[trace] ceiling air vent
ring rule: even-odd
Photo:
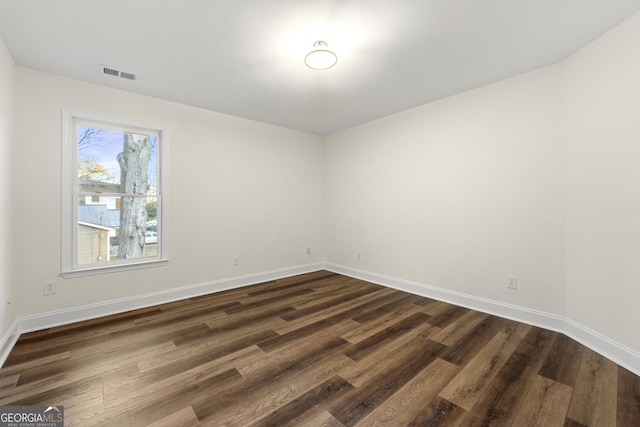
[[[118,77],[120,73],[119,70],[114,69],[106,66],[102,66],[103,73],[109,75],[113,76]]]
[[[136,78],[136,74],[128,72],[122,71],[120,73],[120,77],[123,78],[131,80],[135,80]]]
[[[119,70],[113,67],[102,65],[101,64],[102,73],[108,75],[116,77],[119,77],[130,80],[136,80],[136,74],[134,73]]]

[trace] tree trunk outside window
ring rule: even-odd
[[[148,191],[148,169],[150,154],[153,147],[151,142],[147,136],[124,133],[123,152],[117,156],[121,171],[121,180],[122,192],[126,194],[146,195]],[[124,259],[140,258],[144,256],[145,235],[147,218],[146,197],[130,197],[124,196],[121,201],[120,220],[120,227],[119,258]]]

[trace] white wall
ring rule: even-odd
[[[560,66],[552,66],[426,105],[328,137],[326,142],[327,186],[326,261],[333,263],[556,314],[564,313],[564,227],[561,92],[562,73]],[[506,288],[508,274],[519,276],[519,289],[515,291]]]
[[[17,67],[17,138],[13,154],[15,195],[11,205],[15,216],[11,231],[17,311],[22,316],[64,309],[209,282],[215,280],[320,262],[323,258],[322,162],[320,137],[130,93],[29,69]],[[95,276],[67,279],[60,278],[60,214],[61,108],[119,119],[166,127],[169,133],[170,259],[169,266]],[[43,297],[43,281],[56,280],[57,294]],[[233,258],[240,256],[240,266],[233,267]],[[306,247],[312,248],[312,255],[306,255]]]
[[[565,95],[566,101],[566,115],[567,261],[567,316],[585,326],[618,342],[640,351],[640,309],[638,305],[640,298],[640,49],[640,13],[631,18],[573,56],[566,63]]]
[[[640,97],[640,14],[634,16],[563,62],[351,129],[326,138],[326,262],[376,275],[434,287],[540,311],[566,319],[567,332],[640,372],[640,309]],[[519,290],[506,290],[506,274],[519,275]]]
[[[14,317],[12,305],[6,306],[7,297],[11,297],[11,278],[10,274],[12,263],[11,247],[9,234],[11,227],[12,204],[10,190],[10,171],[11,163],[10,159],[12,143],[13,131],[14,92],[15,80],[15,66],[11,57],[2,40],[0,38],[0,337],[7,333]]]

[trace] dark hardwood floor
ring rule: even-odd
[[[640,427],[640,378],[564,335],[324,271],[299,276],[22,335],[0,372],[0,405],[64,405],[66,426],[189,426],[194,425],[229,426],[405,426],[609,426]]]

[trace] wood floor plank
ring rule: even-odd
[[[391,292],[382,305],[375,307],[373,307],[353,317],[353,320],[362,324],[374,322],[388,315],[398,311],[405,307],[411,307],[413,302],[419,297],[409,294],[399,294],[396,292]]]
[[[406,351],[385,354],[386,360],[378,360],[380,365],[389,363],[393,363],[393,369],[383,369],[377,368],[368,370],[369,380],[360,383],[354,390],[347,393],[344,399],[338,402],[332,402],[329,406],[329,412],[346,426],[354,425],[371,412],[401,388],[406,383],[437,358],[444,350],[444,346],[429,339],[429,334],[427,330],[418,335],[410,342],[406,344]],[[370,365],[377,352],[364,359]],[[411,335],[407,333],[404,337]]]
[[[319,406],[315,406],[309,410],[299,415],[295,418],[290,420],[282,420],[282,423],[265,423],[261,420],[251,424],[252,427],[266,426],[273,427],[296,427],[303,426],[326,427],[343,427],[345,426],[328,412]],[[215,420],[209,425],[212,427],[217,427]]]
[[[82,322],[21,335],[0,372],[0,405],[64,405],[66,426],[297,426],[495,426],[640,427],[640,378],[564,335],[326,271],[317,271]]]
[[[25,351],[21,345],[16,354],[12,351],[6,361],[4,366],[9,367],[13,365],[26,363],[30,361],[38,360],[53,355],[65,353],[73,351],[73,350],[108,342],[109,338],[108,334],[104,334],[77,340],[67,343],[63,343],[57,342],[48,344],[48,341],[46,340],[39,344],[33,343],[33,346],[29,345],[29,350]]]
[[[292,425],[296,426],[309,425],[317,425],[315,424],[309,424],[311,418],[315,418],[320,414],[316,414],[318,408],[316,403],[321,402],[326,405],[335,400],[343,397],[346,391],[353,389],[353,386],[338,376],[334,376],[329,379],[318,386],[310,390],[256,422],[254,425],[259,426],[277,426]],[[336,419],[331,415],[323,410],[322,413],[330,415],[329,417],[323,416],[329,420]]]
[[[601,427],[616,426],[617,394],[617,383],[618,377],[616,365],[602,356],[585,348],[581,361],[569,408],[567,417],[587,426]]]
[[[204,422],[214,421],[218,426],[243,426],[267,416],[322,383],[327,376],[331,377],[344,367],[349,365],[353,361],[338,352],[347,342],[335,340],[333,345],[327,345],[325,349],[300,359],[288,367],[286,371],[275,376],[269,375],[264,378],[258,378],[247,380],[246,384],[228,390],[222,395],[217,395],[215,399],[210,398],[194,403],[194,409],[199,419]],[[322,357],[334,353],[335,357]]]
[[[256,296],[264,294],[270,294],[275,290],[303,286],[311,288],[318,286],[329,286],[334,287],[336,283],[339,285],[345,282],[344,277],[332,272],[320,270],[320,271],[309,273],[302,275],[283,278],[272,281],[262,283],[251,286],[250,289],[242,289],[249,296]]]
[[[513,352],[484,393],[477,399],[465,422],[472,424],[490,424],[494,426],[514,426],[514,420],[523,401],[542,364],[554,341],[555,333],[538,328],[532,327]]]
[[[432,337],[433,340],[450,347],[454,345],[464,338],[468,336],[471,331],[480,323],[488,318],[487,314],[482,313],[475,311],[469,311],[443,329],[437,334]]]
[[[304,309],[298,310],[281,316],[284,320],[289,321],[293,320],[321,312],[327,309],[333,308],[338,305],[344,304],[345,301],[352,301],[364,296],[369,295],[379,289],[370,287],[360,287],[355,289],[350,289],[346,292],[335,296],[327,300],[308,307]]]
[[[515,419],[512,425],[526,427],[539,427],[562,426],[565,421],[573,389],[565,384],[538,375],[533,381],[530,389],[526,395]]]
[[[15,374],[5,373],[7,374],[3,374],[0,378],[0,389],[1,391],[4,387],[6,389],[13,390],[15,387],[19,378],[19,374]]]
[[[387,299],[393,292],[388,290],[381,289],[350,300],[343,301],[341,303],[325,309],[293,320],[289,320],[286,326],[277,330],[277,332],[283,335],[289,333],[317,322],[323,322],[330,318],[338,321],[347,318],[353,318],[354,313],[361,313],[365,310],[376,307],[385,303]]]
[[[427,322],[429,316],[420,312],[418,312],[403,319],[353,346],[344,353],[353,360],[359,360],[378,349],[395,340],[404,334],[412,330],[416,327]]]
[[[460,368],[441,359],[437,359],[422,370],[388,399],[378,406],[355,425],[363,427],[370,426],[389,426],[410,425],[416,416],[421,414],[426,402],[432,401],[443,387],[457,374]],[[428,416],[422,414],[424,418]]]
[[[391,344],[381,348],[361,359],[351,366],[345,369],[340,373],[341,377],[348,381],[356,387],[359,387],[369,382],[372,382],[375,377],[385,372],[391,371],[397,366],[396,359],[399,354],[398,349],[411,347],[419,343],[428,342],[431,335],[439,331],[427,324],[422,324],[405,334],[401,336]],[[444,350],[444,346],[438,343],[433,344],[438,344],[437,349]]]
[[[367,338],[412,315],[415,313],[420,312],[419,307],[410,304],[406,304],[392,312],[381,315],[378,319],[374,319],[370,321],[360,325],[344,334],[340,336],[353,344],[356,344]]]
[[[291,304],[296,310],[304,310],[334,298],[336,293],[344,293],[353,288],[353,284],[358,282],[354,280],[353,282],[345,282],[338,285],[330,285],[326,283],[324,286],[315,286],[309,289],[313,289],[313,293],[304,296],[307,298],[299,298]],[[330,292],[326,292],[329,290],[330,288]]]
[[[283,321],[277,317],[255,325],[246,325],[235,330],[221,333],[216,335],[214,339],[209,339],[193,340],[179,347],[175,347],[163,353],[156,354],[139,360],[138,365],[140,372],[145,372],[162,366],[171,363],[175,360],[179,360],[201,353],[212,350],[224,344],[233,342],[238,336],[251,335],[261,332],[266,334],[263,336],[276,336],[271,328],[280,325]]]
[[[469,331],[467,335],[449,348],[441,357],[445,360],[460,366],[466,365],[498,332],[505,331],[504,325],[508,322],[504,319],[491,316],[481,322]]]
[[[17,372],[22,372],[27,371],[33,368],[68,359],[72,356],[70,351],[64,351],[64,352],[52,354],[48,356],[43,356],[39,358],[33,359],[27,359],[23,362],[4,367],[2,368],[3,375],[9,375],[13,376]]]
[[[81,358],[73,358],[65,359],[29,369],[21,374],[17,385],[20,386],[45,378],[58,377],[59,382],[66,382],[85,377],[92,376],[109,371],[130,363],[134,363],[138,360],[158,354],[161,354],[176,348],[171,341],[137,349],[133,346],[126,352],[114,350],[104,353],[95,353],[87,355]]]
[[[146,386],[141,386],[142,382],[135,376],[103,386],[104,404],[105,409],[117,407],[121,410],[128,410],[137,406],[143,406],[153,400],[172,393],[175,389],[179,389],[181,385],[199,381],[234,370],[236,365],[242,363],[262,357],[264,353],[254,345],[217,359],[211,360],[206,363],[161,379],[153,382],[148,382]]]
[[[237,302],[220,302],[213,304],[209,301],[196,300],[196,301],[189,300],[188,302],[183,302],[183,306],[176,306],[169,309],[162,308],[160,314],[134,320],[135,328],[123,329],[111,333],[110,336],[113,339],[123,338],[129,335],[138,336],[145,334],[149,330],[156,331],[163,327],[168,331],[180,325],[187,326],[193,325],[225,316],[225,310],[240,304]]]
[[[12,400],[7,404],[18,406],[41,405],[45,406],[53,402],[57,405],[62,405],[71,409],[76,406],[84,407],[97,405],[103,402],[103,394],[102,387],[98,384],[92,384],[90,381],[82,380],[66,386],[30,394],[23,399],[18,399]]]
[[[249,335],[240,337],[230,342],[220,343],[204,351],[193,353],[176,360],[172,360],[168,363],[132,376],[130,380],[118,385],[121,390],[115,390],[116,393],[136,387],[141,388],[181,373],[189,372],[192,369],[197,369],[202,366],[216,361],[218,359],[226,360],[225,357],[232,357],[238,352],[245,349],[253,350],[256,341],[273,336],[272,331],[262,331]],[[214,362],[213,366],[218,366]]]
[[[57,348],[66,348],[62,351],[69,351],[75,348],[84,348],[87,344],[107,341],[112,333],[124,330],[129,330],[135,320],[161,312],[156,308],[146,308],[139,311],[128,312],[103,318],[88,320],[68,325],[57,326],[49,329],[44,334],[40,331],[23,334],[18,341],[7,359],[4,366],[12,366],[14,357],[19,358],[21,362],[55,353]],[[44,349],[48,349],[50,353],[43,353]]]
[[[112,377],[118,377],[120,372],[125,372],[127,376],[133,374],[138,371],[134,364],[119,366],[113,370],[109,371],[105,371],[95,376],[88,376],[84,373],[81,373],[74,370],[52,377],[43,377],[35,381],[19,386],[18,385],[12,390],[2,389],[0,397],[0,405],[14,405],[20,402],[25,405],[29,405],[31,401],[36,399],[46,393],[68,395],[68,390],[79,389],[90,389],[94,383],[101,383]]]
[[[332,292],[329,299],[322,299],[319,303],[317,299],[315,304],[307,306],[294,312],[282,315],[283,319],[289,322],[306,317],[316,316],[321,313],[334,313],[336,309],[349,308],[361,301],[368,301],[373,298],[380,297],[385,293],[385,289],[378,286],[361,286],[351,286],[337,293]]]
[[[118,356],[124,354],[130,353],[144,347],[152,347],[165,344],[169,342],[174,342],[175,337],[180,337],[184,335],[189,335],[189,331],[201,329],[200,330],[206,331],[206,327],[201,324],[211,316],[203,316],[199,313],[194,313],[193,318],[185,318],[175,319],[159,322],[153,325],[148,324],[135,326],[126,331],[123,330],[108,334],[104,340],[96,343],[90,342],[86,343],[82,346],[72,345],[62,348],[69,348],[71,352],[71,358],[76,359],[86,356],[90,357],[98,355],[106,359],[106,356],[112,354]]]
[[[247,298],[245,302],[228,307],[224,311],[228,314],[233,314],[258,308],[268,306],[274,303],[279,303],[283,301],[283,299],[293,299],[293,301],[289,301],[287,305],[295,305],[295,298],[300,296],[303,301],[310,299],[310,294],[314,293],[313,289],[296,287],[282,289],[276,292],[275,291],[268,294],[264,293],[253,297]]]
[[[587,426],[583,424],[573,420],[569,418],[566,418],[564,423],[563,426],[564,427],[587,427]]]
[[[251,378],[256,376],[261,379],[270,372],[278,372],[284,366],[290,366],[295,365],[302,355],[312,355],[321,349],[330,347],[335,344],[348,348],[348,344],[339,337],[340,332],[352,328],[355,322],[349,320],[336,324],[332,328],[319,330],[313,334],[308,335],[307,339],[281,346],[269,353],[267,357],[240,360],[235,366],[245,378]]]
[[[161,420],[173,414],[188,405],[194,400],[206,395],[212,390],[223,388],[243,381],[242,377],[234,368],[216,375],[197,381],[184,384],[179,390],[173,389],[147,402],[143,406],[127,403],[109,408],[91,418],[83,420],[81,425],[98,425],[106,427],[117,427],[135,425],[143,425]]]
[[[291,298],[291,305],[298,309],[303,309],[332,298],[334,292],[336,293],[347,292],[352,289],[352,284],[348,282],[339,281],[339,276],[332,279],[317,280],[309,283],[296,284],[295,289],[304,289],[310,292],[301,295],[294,299]],[[271,291],[268,292],[261,295],[271,295]],[[330,289],[330,292],[325,291]]]
[[[584,347],[574,340],[564,335],[558,334],[554,344],[540,370],[540,374],[550,379],[574,387],[583,353]]]
[[[414,415],[408,425],[412,426],[447,427],[452,427],[465,426],[464,419],[466,411],[449,401],[437,396],[432,400],[423,406],[420,412]]]
[[[151,423],[146,427],[192,427],[199,426],[200,423],[195,414],[192,407],[188,406],[167,416],[166,417]]]
[[[323,315],[318,320],[301,327],[298,327],[276,337],[263,341],[258,344],[264,351],[269,352],[279,347],[294,341],[304,339],[304,337],[323,329],[330,328],[343,321],[351,318],[354,312],[357,312],[364,308],[377,304],[376,300],[377,296],[375,292],[357,296],[352,300],[326,309],[322,311]],[[314,320],[318,317],[313,317]]]
[[[487,388],[524,337],[531,327],[522,324],[515,333],[510,335],[500,332],[478,353],[442,391],[439,396],[466,410],[470,410]]]
[[[218,317],[206,320],[203,323],[211,330],[210,335],[213,334],[232,331],[242,327],[260,324],[260,322],[272,319],[278,317],[282,314],[291,312],[296,310],[287,303],[280,304],[269,308],[260,308],[257,310],[251,310],[230,315],[226,314]]]
[[[449,305],[442,306],[442,310],[438,310],[436,314],[429,313],[432,317],[430,320],[431,325],[444,329],[451,323],[455,321],[465,314],[469,312],[469,309],[461,307]]]
[[[91,391],[107,382],[114,376],[125,375],[129,375],[136,371],[135,365],[128,365],[119,368],[116,370],[90,377],[83,377],[72,382],[59,383],[56,379],[52,379],[44,378],[36,383],[31,383],[26,386],[16,388],[16,393],[8,395],[0,400],[0,405],[21,405],[25,406],[34,405],[54,405],[63,400],[74,403],[74,396],[78,396],[86,392],[91,393]]]
[[[632,425],[640,419],[640,378],[626,369],[619,367],[618,372],[617,414],[617,425],[620,426]]]

